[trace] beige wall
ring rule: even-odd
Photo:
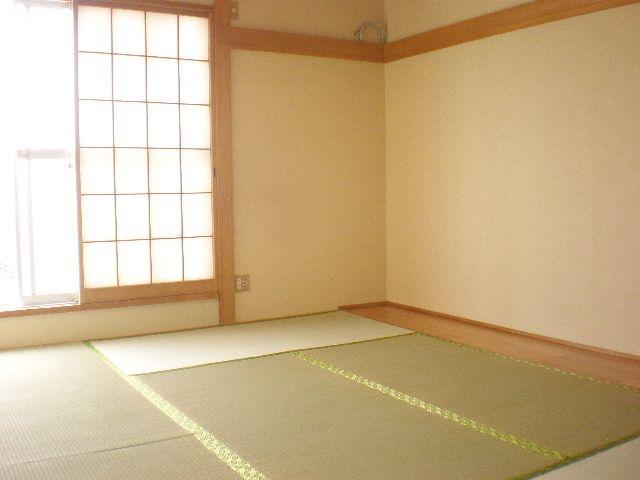
[[[218,300],[199,301],[99,310],[94,310],[66,313],[0,318],[0,349],[6,348],[78,341],[89,339],[101,339],[212,326],[218,324]]]
[[[359,25],[366,21],[371,20],[378,22],[384,22],[384,0],[239,0],[239,18],[231,22],[235,27],[269,30],[349,39],[353,38],[355,31]],[[191,3],[212,5],[215,0],[187,0]]]
[[[384,140],[384,66],[379,64],[271,53],[234,51],[232,55],[232,90],[235,217],[236,227],[236,272],[251,274],[251,291],[237,294],[237,316],[240,321],[330,310],[342,304],[378,301],[385,297]]]
[[[640,28],[640,5],[631,5],[480,40],[386,65],[387,207],[387,297],[393,301],[586,344],[640,355]]]
[[[514,6],[519,4],[526,3],[531,0],[385,0],[385,14],[390,40],[395,40],[413,35],[461,21]]]
[[[231,22],[233,26],[306,34],[340,38],[351,39],[359,25],[368,20],[384,22],[384,0],[239,0],[239,19]]]

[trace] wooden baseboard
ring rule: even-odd
[[[355,305],[347,305],[339,307],[340,309],[347,310],[359,308],[365,308],[381,306],[392,307],[439,317],[480,327],[487,329],[506,333],[518,336],[537,340],[552,344],[560,345],[571,348],[587,352],[597,353],[611,357],[615,357],[640,362],[640,356],[636,355],[568,341],[524,331],[510,328],[444,313],[411,306],[389,301]]]
[[[377,302],[365,303],[359,304],[343,305],[338,307],[339,310],[345,310],[359,308],[367,308],[371,307],[388,306],[390,302],[384,301],[379,301]]]

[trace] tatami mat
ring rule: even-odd
[[[640,434],[640,392],[458,344],[399,329],[379,329],[385,325],[340,313],[208,330],[225,331],[275,325],[211,340],[204,331],[136,338],[133,343],[155,337],[161,342],[128,350],[133,362],[146,350],[154,362],[161,351],[167,358],[199,347],[201,358],[220,349],[227,357],[203,365],[126,377],[84,344],[0,351],[0,478],[17,480],[152,479],[350,480],[402,479],[467,480],[521,480],[562,464],[560,462]],[[550,472],[537,474],[543,480],[636,480],[640,469],[640,438]],[[264,352],[265,345],[276,342],[290,353]],[[316,348],[299,351],[305,343]]]
[[[29,463],[0,467],[0,479],[7,480],[129,480],[239,480],[239,476],[205,449],[191,436],[125,448]]]
[[[409,330],[378,322],[341,311],[324,314],[253,323],[180,332],[92,342],[95,347],[123,372],[130,375],[162,371],[252,357],[262,356],[286,351],[347,343],[409,333]]]
[[[537,477],[536,480],[638,480],[640,476],[640,439],[636,439],[577,462]]]
[[[0,466],[36,461],[130,446],[184,436],[186,432],[175,424],[135,391],[83,344],[68,345],[4,351],[0,352]]]
[[[559,464],[558,460],[534,453],[530,447],[520,445],[523,439],[569,458],[640,433],[640,392],[461,346],[417,334],[367,342],[301,351],[303,357],[318,359],[321,363],[310,363],[296,353],[145,375],[139,377],[209,430],[222,437],[235,450],[251,460],[253,466],[272,478],[372,478],[503,479],[524,478],[540,469]],[[618,470],[629,470],[635,461],[623,456],[626,444],[601,454],[622,458]],[[601,479],[616,478],[606,458],[600,463]],[[586,468],[579,462],[547,475],[570,475],[573,468]],[[275,445],[286,454],[273,459],[268,452]],[[508,466],[493,456],[506,455]],[[421,407],[415,397],[424,401]]]
[[[268,479],[343,480],[435,479],[443,480],[505,479],[552,464],[557,460],[540,455],[455,424],[436,415],[431,415],[312,366],[289,354],[272,356],[144,375],[139,378],[195,421],[222,440]]]
[[[531,440],[570,456],[581,454],[626,437],[640,434],[640,392],[629,389],[588,380],[583,378],[447,342],[423,335],[416,334],[377,341],[318,349],[306,353],[313,357],[380,383],[402,392],[428,401],[497,428]]]

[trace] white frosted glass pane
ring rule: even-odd
[[[180,195],[175,194],[165,195],[151,195],[151,238],[172,238],[181,236],[181,212]]]
[[[180,99],[181,103],[209,104],[209,95],[210,91],[209,78],[209,62],[180,60]]]
[[[26,147],[37,149],[68,148],[74,137],[74,90],[72,86],[74,75],[71,58],[73,46],[72,37],[71,13],[68,9],[30,8],[27,14],[19,1],[0,0],[0,58],[2,62],[0,69],[0,94],[4,100],[0,102],[0,123],[3,127],[0,136],[0,145],[5,145],[5,139],[17,140]],[[27,15],[14,17],[12,11],[14,7]],[[3,119],[14,124],[10,133]]]
[[[184,280],[194,280],[209,279],[213,278],[213,246],[211,237],[206,237],[202,238],[186,238],[183,240],[184,244]]]
[[[211,154],[209,150],[182,150],[182,192],[212,192],[212,175]]]
[[[151,244],[152,260],[152,271],[153,273],[152,282],[156,283],[178,281],[182,281],[182,253],[181,240],[177,239],[173,240],[152,240]]]
[[[31,220],[29,242],[32,248],[31,269],[34,285],[33,294],[43,294],[66,293],[76,291],[75,267],[76,263],[75,212],[73,197],[75,186],[73,171],[69,167],[69,159],[35,158],[30,160],[30,206]],[[3,267],[2,254],[8,253],[0,241],[0,271]],[[0,209],[8,207],[3,204]],[[8,226],[3,224],[4,229]]]
[[[210,112],[209,107],[205,106],[181,105],[181,115],[180,119],[181,125],[181,142],[183,148],[210,148]]]
[[[208,19],[200,17],[180,16],[179,35],[179,54],[180,58],[203,60],[209,60],[209,46]]]
[[[116,197],[117,211],[117,234],[118,240],[144,239],[149,237],[148,199],[147,195],[120,195]]]
[[[177,15],[147,12],[147,55],[165,57],[177,57]]]
[[[122,102],[114,102],[114,141],[116,146],[121,147],[146,147],[147,143],[146,120],[146,106],[144,103]]]
[[[149,147],[164,148],[176,148],[180,146],[178,105],[152,104],[148,104],[149,126]]]
[[[78,50],[97,52],[111,52],[111,10],[106,8],[79,6],[78,11]]]
[[[150,150],[149,155],[149,162],[150,172],[149,179],[150,191],[153,193],[180,193],[180,161],[179,150],[162,150]]]
[[[113,142],[112,123],[112,109],[111,102],[103,101],[79,101],[79,136],[80,146],[91,147],[95,147],[112,146]]]
[[[79,98],[95,99],[111,99],[111,55],[104,54],[82,53],[78,53],[78,94]]]
[[[148,101],[153,102],[178,102],[178,61],[170,59],[147,58],[148,97]]]
[[[121,53],[143,55],[145,54],[145,34],[144,12],[128,10],[113,9],[113,53]]]
[[[115,163],[116,171],[116,193],[145,193],[148,191],[147,184],[147,151],[144,149],[116,149]]]
[[[116,249],[115,242],[107,243],[92,243],[83,245],[84,284],[86,288],[108,287],[117,285],[117,270]]]
[[[83,196],[81,205],[82,213],[82,237],[83,241],[102,241],[115,240],[115,212],[114,197],[110,195],[99,195],[97,196]]]
[[[182,209],[183,213],[183,228],[185,237],[192,236],[203,236],[212,235],[212,199],[211,194],[185,194],[182,199],[183,203]]]
[[[145,59],[141,57],[114,55],[113,59],[114,79],[114,90],[113,95],[115,100],[132,100],[145,101],[146,97],[145,84]]]
[[[119,285],[130,285],[149,284],[151,281],[150,268],[150,248],[149,241],[129,241],[125,242],[118,242],[118,269]]]
[[[113,150],[109,148],[100,148],[96,149],[86,148],[81,148],[80,154],[81,192],[84,194],[108,194],[113,193],[114,188],[113,183]]]

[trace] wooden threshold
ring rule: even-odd
[[[640,0],[536,0],[530,2],[477,17],[394,41],[385,46],[385,62],[389,62],[496,35],[555,21],[625,5],[636,3]]]
[[[340,308],[348,312],[383,322],[410,329],[433,336],[551,366],[564,370],[585,374],[609,382],[640,388],[640,357],[634,355],[611,351],[519,331],[440,313],[416,308],[390,302],[380,302],[373,305],[351,305]]]

